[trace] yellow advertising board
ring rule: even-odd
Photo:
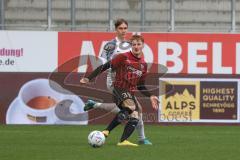
[[[158,116],[159,122],[239,122],[239,106],[238,102],[239,96],[238,92],[239,88],[239,80],[213,79],[205,79],[193,78],[189,79],[183,78],[161,78],[159,82],[161,95],[160,98],[160,107]]]

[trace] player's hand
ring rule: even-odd
[[[152,95],[150,98],[150,99],[153,109],[157,110],[158,109],[159,101],[157,96]]]
[[[86,84],[89,83],[89,79],[87,78],[82,78],[80,81],[80,83]]]

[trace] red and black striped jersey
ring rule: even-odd
[[[144,81],[147,71],[147,64],[145,61],[143,56],[140,58],[137,57],[133,55],[134,54],[130,51],[122,54],[120,54],[115,57],[110,61],[111,67],[112,69],[116,71],[116,75],[114,83],[113,82],[114,87],[116,87],[124,89],[132,93],[137,89],[137,85],[140,83],[144,83]]]

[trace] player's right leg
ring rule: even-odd
[[[138,105],[137,105],[135,101],[135,97],[129,93],[127,92],[122,92],[121,95],[123,100],[121,104],[121,111],[119,112],[119,119],[120,118],[124,120],[127,120],[127,124],[126,124],[123,132],[119,143],[116,145],[121,146],[139,146],[136,144],[132,143],[128,141],[128,138],[131,136],[135,129],[139,121]],[[122,114],[120,114],[121,113],[122,111]]]
[[[120,142],[116,145],[121,146],[139,146],[136,144],[132,143],[127,140],[132,134],[134,131],[139,121],[139,116],[138,118],[139,113],[135,110],[130,114],[129,119],[126,125],[125,126]]]

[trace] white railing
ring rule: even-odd
[[[53,3],[60,3],[60,1],[48,0],[0,0],[0,30],[16,29],[21,30],[21,29],[52,30],[80,30],[113,31],[114,27],[113,22],[115,18],[122,15],[117,15],[117,7],[120,1],[116,0],[100,0],[105,3],[106,3],[104,12],[106,12],[108,16],[103,20],[102,24],[98,26],[87,22],[87,23],[82,21],[77,18],[79,11],[84,11],[84,6],[79,9],[79,4],[77,5],[78,0],[65,0],[67,1],[60,0],[63,2],[67,2],[69,5],[69,19],[61,24],[56,22],[57,20],[53,19],[54,8]],[[152,2],[146,0],[134,1],[137,3],[137,7],[133,9],[138,15],[140,19],[136,18],[132,21],[138,21],[138,24],[134,23],[130,25],[130,30],[139,31],[159,31],[157,32],[165,31],[169,32],[194,31],[203,32],[201,31],[215,32],[217,27],[220,32],[237,32],[236,30],[238,29],[236,21],[236,0],[224,0],[229,2],[229,7],[226,12],[229,14],[229,20],[227,20],[227,24],[224,24],[224,26],[216,26],[216,27],[208,25],[197,26],[192,24],[200,22],[193,20],[191,24],[181,25],[183,24],[179,23],[177,17],[179,12],[176,7],[180,4],[184,5],[184,4],[189,2],[189,0],[177,0],[179,1],[171,0],[154,0],[160,3],[164,2],[168,4],[166,9],[164,9],[167,13],[167,22],[160,19],[154,24],[148,20],[149,18],[146,14],[150,9],[146,7]],[[22,22],[14,22],[10,17],[6,12],[11,12],[8,9],[8,3],[11,3],[11,1],[18,1],[18,3],[33,3],[33,1],[45,1],[46,7],[43,12],[46,13],[46,17],[45,21],[37,24],[30,23],[26,23],[23,16]],[[129,14],[126,19],[133,19],[134,15]],[[203,4],[211,0],[203,0],[201,3]],[[94,0],[85,0],[87,4],[88,1],[93,2]],[[28,12],[28,8],[26,6],[26,12]],[[98,6],[94,6],[96,9],[97,11]],[[131,0],[125,0],[130,3]],[[162,7],[157,11],[161,11]],[[100,1],[95,0],[95,3]],[[218,10],[221,11],[221,8]],[[160,24],[164,23],[164,25]]]

